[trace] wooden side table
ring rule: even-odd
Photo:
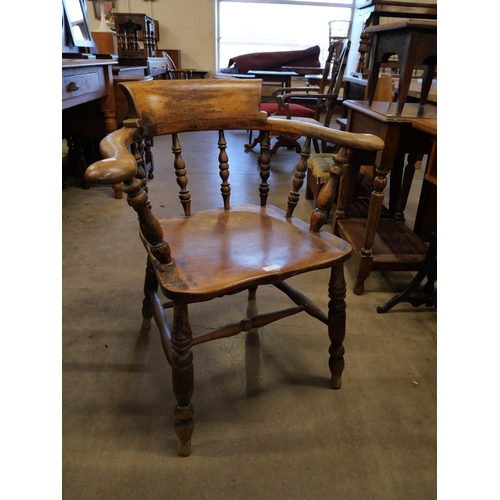
[[[356,268],[357,281],[354,288],[354,293],[360,295],[364,292],[364,283],[372,270],[399,270],[418,271],[427,254],[427,246],[405,223],[404,212],[414,173],[414,165],[420,155],[430,153],[433,139],[426,133],[413,127],[412,124],[417,116],[418,104],[407,103],[402,113],[398,114],[396,109],[397,103],[375,102],[371,105],[366,101],[347,101],[343,104],[348,108],[347,130],[356,133],[370,133],[378,136],[384,140],[386,148],[377,155],[376,163],[377,167],[371,195],[367,218],[348,218],[345,214],[354,192],[355,184],[361,163],[354,159],[349,172],[342,178],[336,210],[333,217],[332,230],[352,245]],[[390,171],[391,175],[389,206],[390,218],[380,218],[382,210],[387,177]],[[434,106],[426,105],[425,116],[429,118],[437,118],[437,110]],[[405,169],[404,162],[407,153],[408,163]]]
[[[416,275],[406,288],[399,294],[390,299],[386,304],[377,308],[377,313],[386,313],[397,304],[405,302],[417,307],[424,304],[428,307],[432,306],[437,307],[437,293],[433,286],[437,277],[436,268],[437,246],[437,221],[434,217],[430,234],[430,242],[424,262]],[[415,119],[413,122],[413,127],[432,136],[433,142],[432,149],[427,164],[423,187],[422,188],[417,215],[429,202],[429,198],[433,199],[432,192],[428,194],[427,190],[430,186],[437,187],[437,119]],[[428,280],[423,289],[423,293],[418,291],[418,288],[427,276]]]
[[[401,73],[397,98],[397,114],[401,114],[405,104],[412,79],[413,68],[417,65],[425,66],[417,115],[422,116],[434,75],[437,62],[437,21],[409,19],[411,20],[394,22],[366,28],[365,32],[371,35],[372,41],[372,51],[368,83],[368,99],[369,103],[373,102],[376,84],[382,63],[386,63],[392,55],[397,55],[401,67]]]

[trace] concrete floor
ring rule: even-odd
[[[322,325],[303,313],[250,333],[194,347],[195,391],[193,398],[195,425],[192,456],[185,458],[177,456],[170,369],[164,357],[156,325],[148,332],[140,330],[143,275],[147,256],[138,238],[136,216],[125,200],[114,200],[111,187],[94,187],[83,191],[76,180],[68,178],[68,187],[62,192],[63,240],[63,499],[287,499],[436,499],[436,309],[400,304],[387,314],[379,315],[375,309],[404,288],[414,274],[397,272],[371,273],[363,296],[353,295],[354,260],[346,264],[347,298],[347,327],[343,388],[338,391],[329,390],[328,337]],[[245,132],[228,134],[232,203],[258,202],[258,174],[255,153],[244,153]],[[155,178],[148,184],[154,212],[160,217],[181,211],[169,148],[166,138],[156,138],[155,143]],[[190,307],[194,333],[245,317],[247,297],[240,295]],[[218,169],[207,175],[195,169],[188,151],[189,136],[183,135],[183,142],[194,209],[205,208],[214,198],[220,206]],[[282,149],[273,159],[270,202],[282,207],[291,186],[290,176],[295,164],[285,165],[292,153]],[[320,270],[309,277],[295,277],[293,282],[326,309],[328,275]],[[272,287],[260,287],[257,298],[258,312],[265,312],[268,303],[288,300]],[[206,132],[197,144],[213,150],[214,166],[217,160],[216,136]],[[413,218],[422,172],[418,172],[407,213],[409,220]],[[306,219],[312,203],[302,198],[295,215]]]

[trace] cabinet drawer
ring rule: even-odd
[[[91,97],[94,98],[101,97],[107,94],[103,71],[102,68],[97,67],[95,68],[85,68],[75,69],[68,71],[63,71],[62,80],[62,100],[72,99],[77,97],[85,96],[89,94],[95,94]]]
[[[166,63],[164,59],[165,58],[149,58],[148,61],[148,65],[149,75],[151,76],[155,76],[160,75],[166,73]]]

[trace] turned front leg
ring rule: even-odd
[[[332,267],[328,291],[330,300],[328,304],[328,332],[331,343],[329,349],[329,366],[331,373],[331,387],[334,389],[340,389],[342,384],[342,374],[344,367],[344,356],[345,350],[343,346],[343,341],[345,337],[346,315],[345,311],[346,307],[345,299],[346,293],[346,286],[344,276],[343,264]]]
[[[174,304],[174,321],[172,333],[172,368],[173,390],[177,403],[174,410],[175,418],[175,431],[178,438],[178,451],[181,456],[188,456],[191,452],[191,437],[194,429],[193,416],[194,411],[191,401],[194,385],[193,362],[193,355],[191,350],[192,342],[192,334],[189,322],[187,305],[183,304]]]

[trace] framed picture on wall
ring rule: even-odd
[[[113,1],[104,1],[103,4],[104,15],[106,20],[106,24],[107,24],[109,28],[114,29],[114,14],[115,10]],[[91,3],[93,3],[95,18],[101,21],[101,2],[95,0]]]

